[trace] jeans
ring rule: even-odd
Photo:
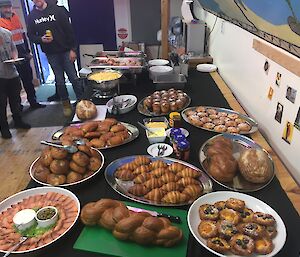
[[[21,88],[20,77],[15,77],[17,78],[7,79],[0,78],[0,128],[4,129],[4,128],[8,129],[7,114],[7,98],[9,101],[9,103],[12,114],[14,119],[18,119],[20,116],[21,108],[20,110],[21,100],[20,94]]]
[[[36,95],[33,83],[33,78],[32,69],[30,65],[30,61],[28,60],[26,60],[21,63],[16,65],[17,70],[18,70],[20,78],[21,78],[25,92],[26,92],[28,101],[30,104],[31,105],[36,103]]]
[[[61,100],[63,101],[69,99],[68,92],[65,83],[64,71],[67,75],[69,79],[72,84],[77,100],[80,100],[83,94],[83,89],[82,85],[79,81],[74,63],[70,61],[69,56],[69,51],[66,51],[68,52],[53,54],[47,54],[47,58],[50,65],[54,73],[55,77],[56,86]]]

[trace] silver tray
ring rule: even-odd
[[[102,164],[101,164],[100,168],[96,171],[90,176],[79,181],[71,183],[69,183],[58,185],[60,187],[65,187],[72,186],[83,183],[84,182],[90,179],[99,173],[103,166],[105,161],[103,155],[98,149],[92,148],[97,151],[101,159]],[[53,186],[53,185],[40,181],[34,177],[35,167],[36,166],[38,161],[40,157],[39,157],[35,159],[31,165],[29,171],[30,177],[36,182],[42,185],[47,186]]]
[[[272,158],[268,152],[259,145],[252,140],[247,137],[242,135],[226,134],[220,134],[211,138],[204,143],[200,149],[199,154],[199,159],[204,171],[208,174],[209,177],[217,183],[231,190],[242,192],[252,192],[257,191],[267,186],[272,180],[274,178],[275,172],[274,164]],[[207,169],[207,165],[208,165],[205,154],[208,144],[215,138],[221,136],[230,139],[233,143],[233,157],[238,160],[240,154],[243,150],[251,148],[263,150],[267,154],[271,164],[273,174],[269,181],[265,183],[258,184],[249,182],[244,179],[242,175],[238,172],[236,176],[234,177],[232,182],[228,182],[226,183],[220,182],[211,176]]]
[[[258,123],[253,119],[248,116],[232,110],[224,108],[215,107],[207,106],[203,106],[204,108],[209,109],[213,109],[217,111],[218,112],[225,112],[229,114],[237,114],[241,118],[248,122],[251,126],[251,130],[246,132],[243,131],[238,134],[250,134],[256,132],[258,129]],[[181,114],[182,114],[183,119],[188,123],[196,127],[200,128],[204,130],[211,131],[218,133],[218,132],[212,129],[203,128],[203,127],[192,124],[185,113],[190,110],[195,110],[198,106],[194,107],[190,107],[183,110]],[[221,133],[224,134],[228,134],[230,133],[224,132]]]
[[[120,122],[122,124],[126,127],[128,131],[130,136],[120,144],[119,145],[111,146],[107,146],[100,148],[96,148],[100,150],[108,149],[120,146],[130,142],[137,138],[139,136],[139,132],[138,128],[133,125],[132,125],[128,123]],[[52,139],[55,140],[59,140],[60,136],[64,135],[63,134],[63,130],[66,128],[63,128],[57,131],[52,135]],[[75,126],[79,126],[82,124],[78,124],[76,125],[72,125]]]
[[[140,113],[146,116],[152,117],[163,116],[164,116],[169,114],[174,111],[170,111],[167,113],[156,114],[152,112],[151,112],[143,106],[143,101],[147,98],[145,97],[138,103],[137,108],[139,112]],[[187,98],[187,101],[183,108],[181,108],[173,112],[180,112],[189,106],[191,102],[191,100],[190,96],[186,94]]]
[[[142,197],[138,197],[131,194],[127,192],[129,187],[134,185],[134,181],[123,181],[116,178],[114,174],[118,167],[122,165],[131,162],[138,156],[134,155],[135,156],[129,156],[118,159],[110,163],[107,167],[104,174],[107,182],[114,190],[123,196],[131,200],[142,203],[150,205],[161,206],[182,206],[191,204],[193,201],[185,203],[177,204],[167,204],[154,202],[146,199]],[[203,188],[203,194],[208,193],[212,191],[212,182],[208,176],[198,168],[190,164],[183,161],[171,158],[166,158],[154,157],[146,155],[152,161],[159,160],[159,159],[169,164],[176,162],[183,164],[196,170],[201,173],[199,180]]]

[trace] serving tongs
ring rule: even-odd
[[[28,238],[28,237],[23,236],[21,237],[20,238],[19,242],[18,242],[11,247],[6,253],[7,254],[3,255],[3,257],[7,257],[8,256],[14,251],[20,247]]]
[[[72,145],[64,145],[58,144],[51,142],[42,140],[41,142],[40,140],[40,143],[46,145],[58,148],[61,148],[65,150],[70,153],[74,153],[78,151],[78,148],[76,146]]]

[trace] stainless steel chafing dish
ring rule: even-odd
[[[110,69],[108,70],[101,70],[95,71],[91,73],[87,76],[88,81],[90,82],[93,88],[101,90],[102,92],[106,92],[111,90],[117,87],[119,83],[119,79],[121,78],[122,74],[120,71]],[[101,73],[103,74],[107,73],[105,74],[113,73],[118,75],[118,77],[114,79],[107,79],[109,80],[103,79],[95,79],[96,76],[97,78],[97,74],[101,75]]]

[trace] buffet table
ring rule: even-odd
[[[81,185],[67,188],[77,195],[82,206],[89,202],[98,200],[101,198],[110,198],[120,200],[128,200],[117,193],[109,186],[104,177],[104,171],[106,166],[111,162],[121,157],[135,155],[147,155],[147,148],[149,144],[144,130],[139,128],[140,134],[137,139],[127,144],[114,148],[101,151],[105,158],[105,164],[101,173]],[[290,257],[299,256],[299,245],[298,234],[300,230],[300,221],[299,216],[295,209],[280,185],[278,180],[275,176],[271,183],[263,189],[249,194],[265,202],[273,208],[281,217],[285,224],[287,231],[287,237],[286,242],[283,248],[276,256]],[[195,106],[199,105],[221,107],[231,109],[211,77],[208,73],[202,73],[195,71],[190,71],[187,84],[184,90],[192,99],[191,106]],[[59,255],[76,257],[77,256],[101,256],[101,255],[89,252],[85,252],[73,249],[73,245],[84,227],[79,219],[77,223],[69,233],[49,247],[33,253],[29,256],[50,256]],[[190,134],[188,139],[191,144],[191,149],[189,163],[201,168],[198,155],[199,149],[204,142],[216,134],[211,132],[199,129],[183,121],[182,120],[183,127],[187,129]],[[121,85],[121,94],[132,94],[136,95],[139,101],[146,96],[152,94],[155,90],[153,84],[148,78],[148,73],[145,72],[138,77],[136,85],[128,84]],[[197,242],[190,233],[188,244],[187,256],[215,256]],[[141,114],[140,115],[136,109],[126,114],[115,117],[120,121],[126,122],[137,126],[137,121],[141,121],[146,117]],[[213,185],[213,191],[224,191],[227,189],[215,183]],[[33,181],[31,181],[27,188],[31,188],[40,186]],[[94,104],[104,104],[108,100],[97,99]],[[188,210],[188,206],[179,208],[179,209]],[[167,214],[168,209],[164,210]],[[174,154],[170,156],[174,158]]]

